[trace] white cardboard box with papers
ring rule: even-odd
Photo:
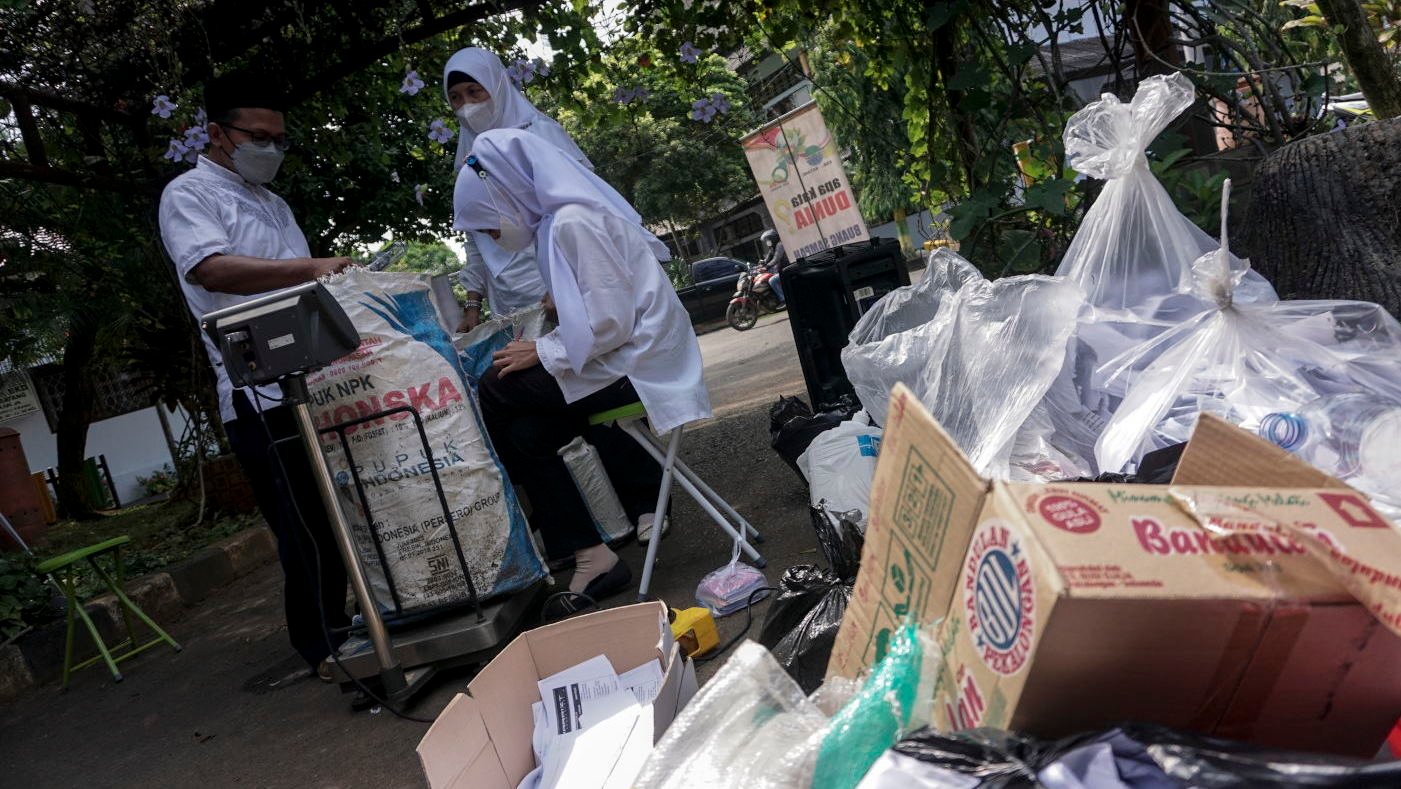
[[[632,689],[638,700],[654,686],[652,737],[658,739],[698,687],[693,665],[681,654],[671,635],[664,604],[654,602],[612,609],[552,624],[519,635],[471,681],[444,709],[417,748],[428,784],[434,789],[516,789],[521,780],[537,766],[533,738],[538,703],[542,702],[541,681],[601,656],[606,658],[618,684]],[[548,704],[541,712],[548,715]]]

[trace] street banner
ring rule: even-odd
[[[869,234],[841,162],[838,144],[829,131],[815,102],[811,102],[775,120],[740,139],[750,166],[774,225],[778,232],[790,262],[836,246],[868,239]]]
[[[17,370],[6,375],[0,376],[0,422],[11,420],[39,411],[41,407],[37,396],[25,372]]]

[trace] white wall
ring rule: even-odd
[[[145,495],[136,478],[145,476],[167,464],[173,464],[155,407],[93,423],[89,429],[86,450],[86,457],[105,455],[119,496],[125,504]],[[56,437],[50,431],[41,411],[0,424],[20,431],[22,443],[31,472],[36,473],[57,465]],[[175,412],[169,416],[177,439],[184,423],[183,413]]]
[[[925,210],[906,217],[906,224],[916,249],[920,249],[924,241],[930,238],[943,238],[942,228],[934,226],[934,218],[929,211]],[[898,239],[897,227],[894,221],[888,221],[883,224],[869,226],[869,232],[872,237],[878,237]],[[941,222],[947,222],[948,217],[941,214],[939,218]]]

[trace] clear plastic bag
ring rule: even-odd
[[[746,640],[668,727],[633,786],[638,789],[806,789],[811,785],[816,746],[829,721],[765,648]]]
[[[890,392],[897,381],[912,385],[921,377],[931,354],[945,351],[941,338],[952,319],[952,302],[965,283],[983,281],[983,277],[969,262],[947,249],[939,249],[928,256],[925,276],[920,282],[894,290],[881,299],[864,314],[850,333],[848,346],[842,351],[843,366],[864,408],[876,424],[884,425]]]
[[[1361,302],[1331,301],[1240,302],[1233,297],[1244,273],[1232,268],[1224,240],[1219,248],[1193,263],[1193,281],[1198,297],[1214,307],[1103,364],[1099,372],[1107,390],[1123,398],[1095,446],[1101,471],[1131,471],[1145,452],[1187,440],[1200,412],[1212,413],[1283,446],[1369,494],[1387,510],[1401,504],[1401,325],[1378,305]]]
[[[1011,478],[1014,446],[1025,423],[1060,375],[1084,300],[1077,286],[1068,280],[1041,276],[1015,276],[987,282],[971,265],[951,251],[939,249],[931,258],[925,282],[892,292],[874,306],[857,326],[842,357],[848,376],[872,419],[883,424],[890,392],[897,382],[907,384],[984,475],[999,479]],[[927,316],[929,320],[912,328],[901,328]],[[879,330],[901,329],[882,337]]]
[[[742,542],[737,540],[734,545],[731,561],[725,566],[706,575],[698,585],[696,595],[698,602],[707,608],[717,617],[724,616],[742,610],[767,596],[767,580],[761,571],[739,560]]]
[[[1069,119],[1063,135],[1068,163],[1080,173],[1108,181],[1079,227],[1055,275],[1080,284],[1090,305],[1103,311],[1128,311],[1137,316],[1171,325],[1199,311],[1201,306],[1179,296],[1192,291],[1191,263],[1217,246],[1216,241],[1181,214],[1149,168],[1145,149],[1170,122],[1194,103],[1195,89],[1185,75],[1175,74],[1145,78],[1127,105],[1109,93],[1084,107]],[[1274,300],[1273,287],[1238,258],[1230,257],[1232,271],[1247,272],[1238,284],[1238,301]]]

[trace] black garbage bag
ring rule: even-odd
[[[1036,778],[1037,757],[1042,748],[1036,740],[997,729],[977,729],[945,735],[926,727],[911,733],[891,748],[894,753],[946,770],[956,775],[979,779],[979,789],[1035,789],[1041,787]]]
[[[827,508],[825,500],[809,510],[819,546],[830,570],[839,578],[853,583],[859,571],[861,554],[864,546],[864,536],[859,525],[861,512],[835,512]]]
[[[787,569],[780,582],[778,595],[771,602],[758,639],[773,655],[795,681],[809,694],[822,684],[841,621],[850,602],[853,584],[840,578],[830,571],[811,565],[799,565]]]
[[[808,447],[816,436],[849,419],[860,406],[846,401],[841,408],[814,414],[810,407],[799,398],[782,396],[770,407],[771,447],[806,482],[797,464],[798,459]]]
[[[945,770],[952,775],[978,779],[979,789],[1061,789],[1074,786],[1091,786],[1101,789],[1282,789],[1286,787],[1320,787],[1328,789],[1375,789],[1401,787],[1401,762],[1371,763],[1340,757],[1267,749],[1232,741],[1198,735],[1149,724],[1132,724],[1055,741],[1043,741],[1000,730],[978,729],[944,735],[927,728],[916,731],[892,747],[893,753]],[[1090,779],[1089,765],[1096,759],[1112,764],[1113,779]]]
[[[759,642],[769,650],[792,678],[809,694],[822,684],[841,621],[849,604],[864,540],[854,517],[845,513],[832,513],[822,504],[809,509],[819,545],[829,565],[825,570],[813,565],[801,565],[788,568],[780,582],[778,595],[771,603],[760,633]]]

